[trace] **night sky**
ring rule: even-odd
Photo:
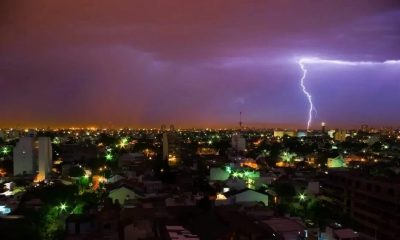
[[[243,112],[244,125],[254,127],[306,127],[308,103],[299,86],[301,70],[296,62],[300,57],[315,57],[353,61],[384,61],[388,59],[400,59],[400,1],[396,0],[325,0],[226,1],[150,0],[137,1],[67,0],[63,1],[45,0],[0,0],[0,126],[41,127],[49,126],[158,127],[162,124],[173,124],[177,127],[233,127],[239,120],[239,111]],[[375,126],[400,126],[400,65],[346,66],[311,64],[306,82],[307,87],[312,94],[317,111],[313,127],[317,128],[320,122],[325,121],[329,127],[357,127],[363,123]]]

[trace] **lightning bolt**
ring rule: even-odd
[[[307,75],[307,70],[303,61],[303,59],[300,59],[298,63],[303,73],[301,78],[300,83],[302,90],[305,96],[307,97],[309,105],[308,116],[307,127],[307,131],[308,131],[311,125],[312,119],[312,113],[314,109],[314,105],[313,103],[311,94],[308,92],[304,84],[305,79]]]
[[[300,81],[300,85],[303,92],[307,99],[309,104],[308,113],[307,128],[307,132],[310,128],[312,123],[312,112],[316,110],[315,109],[314,104],[312,100],[312,96],[305,86],[304,82],[307,76],[308,71],[306,67],[307,64],[334,64],[339,65],[356,66],[371,65],[394,64],[400,64],[400,60],[387,60],[382,62],[368,61],[350,61],[334,60],[330,60],[315,58],[302,58],[297,62],[300,67],[302,71],[302,75]]]

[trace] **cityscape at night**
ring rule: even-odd
[[[176,0],[0,0],[0,240],[79,240],[96,239],[131,240],[400,240],[400,74],[400,0],[251,0],[204,0],[200,1]]]

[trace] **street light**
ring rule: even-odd
[[[7,146],[3,146],[1,150],[1,151],[3,155],[7,155],[10,151],[8,147]]]
[[[302,192],[299,196],[300,201],[303,201],[307,198],[306,197]]]
[[[61,212],[66,210],[67,208],[67,204],[65,203],[61,203],[59,207],[59,208]]]
[[[107,153],[105,156],[106,160],[109,161],[113,160],[113,155],[111,153]]]

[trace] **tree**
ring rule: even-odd
[[[280,156],[283,161],[286,162],[291,163],[295,160],[294,159],[297,155],[296,153],[288,152],[289,151],[286,151],[282,152]]]
[[[310,219],[315,223],[321,228],[325,227],[329,222],[330,217],[332,216],[332,212],[331,211],[323,200],[315,199],[313,199],[308,202],[307,206],[307,215],[306,217]]]
[[[84,169],[78,166],[74,166],[70,169],[69,174],[70,177],[78,178],[82,177],[86,174],[85,173]]]
[[[276,193],[281,203],[290,202],[296,194],[296,192],[295,188],[293,184],[289,182],[274,182],[271,186],[272,188]]]

